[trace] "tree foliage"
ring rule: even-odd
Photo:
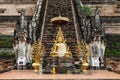
[[[92,8],[86,5],[85,4],[82,8],[85,13],[86,16],[93,16],[93,12],[94,12]]]
[[[4,37],[0,37],[0,48],[12,48],[13,41],[13,37],[9,36],[2,36]]]
[[[6,50],[4,49],[0,51],[0,57],[5,56],[15,56],[15,53],[11,50]]]
[[[107,46],[106,47],[105,56],[118,56],[119,58],[120,54],[120,35],[106,35],[106,40],[107,38],[106,42]]]

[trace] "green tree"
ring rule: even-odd
[[[0,37],[0,48],[12,48],[13,37],[9,36],[2,36],[4,37]]]
[[[93,16],[93,9],[90,7],[86,5],[85,4],[82,8],[85,13],[86,16]]]

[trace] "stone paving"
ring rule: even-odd
[[[75,79],[75,80],[78,79],[76,80],[85,79],[85,80],[88,79],[93,79],[91,80],[96,79],[102,79],[100,80],[107,79],[114,79],[112,80],[120,79],[120,74],[114,73],[116,72],[112,72],[105,70],[93,70],[95,71],[92,70],[88,72],[90,73],[86,74],[44,74],[40,75],[36,73],[35,74],[33,70],[13,70],[9,72],[7,72],[0,74],[0,79],[33,79],[31,80],[38,79],[43,79],[41,80],[46,79],[56,79],[54,80],[59,79],[63,79],[61,80],[65,79],[63,80],[70,79],[68,80]]]

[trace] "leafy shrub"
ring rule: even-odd
[[[14,56],[16,54],[11,50],[4,50],[0,51],[0,56]]]
[[[0,37],[0,48],[12,48],[13,41],[13,37],[9,36],[2,36],[4,37]]]
[[[86,5],[85,5],[82,7],[84,12],[85,12],[86,16],[92,16],[93,14],[93,9],[90,7]]]
[[[106,47],[105,56],[118,56],[119,58],[120,54],[120,35],[106,35],[106,40],[107,46]]]

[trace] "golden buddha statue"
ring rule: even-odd
[[[72,57],[72,55],[69,49],[69,47],[67,47],[66,40],[64,38],[63,33],[60,27],[59,26],[58,34],[57,32],[56,41],[55,39],[54,44],[52,50],[50,54],[50,56],[55,57],[69,57],[67,56]]]

